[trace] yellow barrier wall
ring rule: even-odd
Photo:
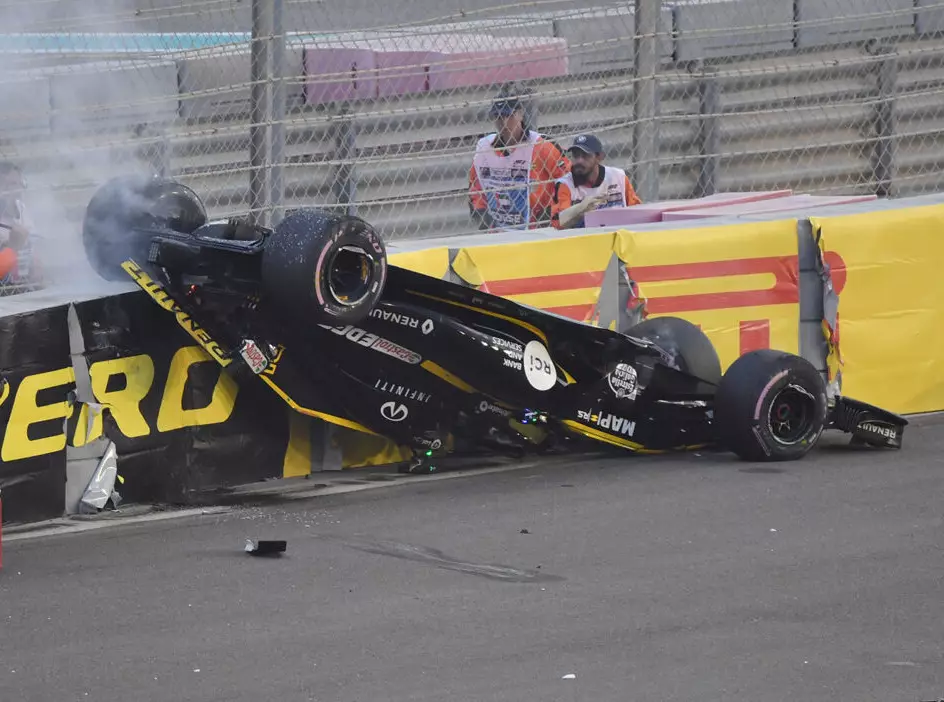
[[[650,317],[670,315],[684,318],[700,326],[715,346],[725,369],[743,353],[759,348],[772,348],[799,353],[799,303],[797,227],[795,219],[779,221],[642,232],[621,231],[616,236],[616,251],[638,285],[640,296],[646,298]]]
[[[614,252],[629,268],[631,277],[639,284],[640,295],[648,299],[649,316],[674,315],[699,324],[716,346],[725,368],[742,353],[757,348],[777,348],[796,353],[799,348],[799,301],[796,220],[640,232],[622,231],[569,238],[460,249],[452,268],[466,282],[488,292],[582,321],[588,321],[600,297],[605,270]]]
[[[391,253],[388,257],[389,264],[402,268],[441,279],[445,276],[449,268],[449,248],[435,248],[433,249],[396,253]]]
[[[822,235],[821,247],[831,261],[835,277],[845,284],[839,295],[839,348],[842,359],[842,394],[900,413],[911,413],[944,410],[944,289],[944,204],[921,207],[834,217],[810,217],[815,232]]]
[[[453,263],[453,269],[465,282],[486,292],[581,321],[588,321],[599,299],[605,272],[613,254],[615,233],[608,233],[511,244],[466,248],[460,249]]]

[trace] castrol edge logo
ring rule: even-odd
[[[417,353],[391,341],[354,326],[349,325],[337,327],[323,324],[319,324],[318,326],[359,345],[389,356],[408,364],[419,364],[423,358]]]

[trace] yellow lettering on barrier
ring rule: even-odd
[[[66,398],[66,390],[62,390],[62,399],[54,403],[42,405],[38,404],[38,394],[42,391],[72,384],[76,380],[72,366],[65,368],[24,377],[18,388],[4,435],[0,458],[5,462],[9,462],[57,452],[65,449],[66,437],[62,427],[53,435],[35,439],[30,437],[30,428],[42,422],[58,420],[64,421],[70,414],[70,406]]]
[[[16,391],[0,449],[0,460],[6,463],[56,452],[65,449],[68,440],[62,424],[48,435],[35,439],[35,425],[58,419],[66,420],[78,409],[78,415],[70,445],[80,447],[102,436],[104,431],[102,413],[95,413],[91,418],[89,404],[80,403],[77,408],[67,401],[67,388],[61,387],[61,401],[48,404],[39,404],[39,393],[75,383],[74,370],[70,367],[24,377]],[[141,403],[152,389],[155,375],[155,364],[150,356],[142,354],[93,363],[89,370],[95,400],[111,413],[119,430],[124,436],[135,438],[149,435],[153,431],[141,408]],[[156,422],[158,431],[165,432],[196,426],[223,423],[229,419],[235,408],[238,386],[230,376],[221,373],[213,390],[210,403],[203,408],[184,409],[183,400],[191,368],[200,363],[212,363],[213,359],[200,347],[188,346],[177,350],[171,362]],[[124,376],[124,386],[117,390],[108,390],[110,381],[117,376]],[[10,384],[5,382],[0,394],[0,406],[11,395]]]
[[[150,356],[142,355],[118,358],[94,363],[90,368],[93,394],[98,402],[107,406],[119,429],[127,437],[131,438],[149,435],[151,430],[140,408],[140,404],[150,391],[155,374],[154,363]],[[107,391],[110,379],[123,375],[126,384],[119,390]],[[101,435],[101,415],[94,419],[93,429],[90,433],[90,439]]]
[[[92,420],[91,426],[89,426],[89,420],[90,408],[88,404],[82,403],[79,406],[79,413],[70,445],[76,447],[82,447],[103,435],[103,423],[101,414],[97,413]]]
[[[184,392],[189,378],[189,368],[200,363],[213,362],[212,358],[201,348],[192,346],[179,349],[175,354],[171,362],[167,382],[158,415],[157,427],[160,432],[166,432],[187,427],[222,423],[228,420],[234,409],[239,386],[229,375],[221,372],[212,394],[212,399],[206,407],[194,409],[183,409]]]

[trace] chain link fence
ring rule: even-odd
[[[458,235],[477,231],[469,210],[469,171],[478,140],[496,128],[488,113],[495,94],[509,81],[526,99],[528,125],[566,149],[576,134],[591,132],[604,142],[607,164],[625,168],[644,201],[686,198],[727,191],[791,189],[812,194],[876,194],[892,197],[944,190],[944,0],[627,0],[577,8],[571,0],[395,0],[379,8],[369,0],[0,0],[0,157],[21,165],[41,250],[62,263],[81,256],[77,234],[85,205],[96,187],[115,174],[146,169],[175,177],[200,192],[213,217],[248,215],[271,225],[292,207],[315,206],[355,213],[374,223],[387,239]]]

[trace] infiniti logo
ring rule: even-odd
[[[393,422],[399,422],[405,420],[408,415],[408,408],[404,405],[391,401],[383,404],[380,409],[381,415],[386,419]]]

